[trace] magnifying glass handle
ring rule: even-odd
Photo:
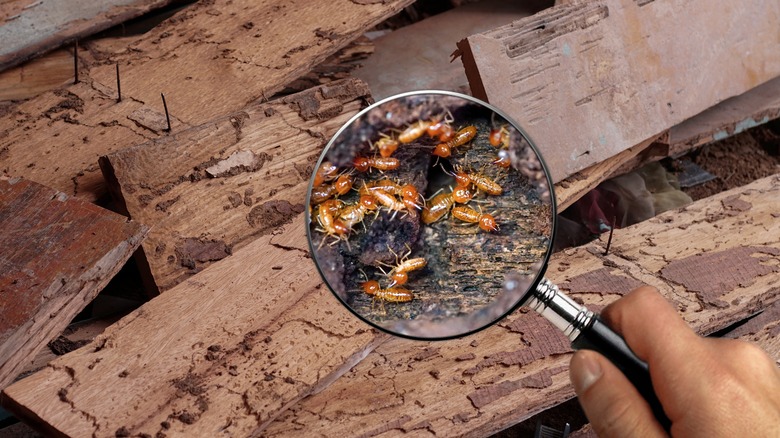
[[[621,370],[649,404],[657,420],[669,432],[672,423],[665,414],[652,386],[648,365],[633,352],[622,337],[610,328],[596,315],[561,292],[555,284],[543,278],[532,294],[527,304],[563,331],[571,341],[573,349],[588,349],[596,351],[605,356]]]

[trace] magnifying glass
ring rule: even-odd
[[[322,278],[339,301],[364,322],[391,334],[414,339],[439,340],[463,336],[490,326],[523,304],[538,312],[566,334],[575,349],[592,349],[603,354],[619,367],[649,403],[659,421],[667,429],[671,426],[652,388],[647,364],[637,357],[622,339],[593,313],[570,298],[544,276],[554,237],[556,212],[552,180],[539,153],[529,136],[503,112],[473,97],[451,92],[430,90],[399,94],[375,103],[354,116],[330,140],[314,169],[307,198],[307,230],[311,252]]]

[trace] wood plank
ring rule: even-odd
[[[569,345],[563,335],[535,314],[519,311],[490,328],[466,338],[434,343],[415,342],[396,338],[383,343],[354,368],[322,392],[308,398],[292,408],[266,430],[266,436],[325,435],[374,436],[388,431],[447,436],[482,436],[497,432],[574,396],[568,379]],[[776,200],[780,194],[780,176],[776,175],[695,203],[624,229],[615,230],[610,255],[603,256],[605,240],[553,255],[546,274],[570,294],[597,310],[642,283],[654,285],[676,306],[682,317],[700,333],[708,335],[779,301],[780,293],[777,258],[780,253],[780,222],[776,217]]]
[[[473,93],[504,110],[524,127],[537,144],[550,166],[555,182],[662,132],[725,99],[742,93],[780,75],[780,53],[776,50],[780,37],[775,31],[780,15],[780,4],[771,0],[753,0],[712,8],[708,0],[654,0],[638,2],[634,0],[602,0],[591,2],[568,2],[488,32],[469,37],[458,44]]]
[[[0,40],[4,42],[0,50],[0,72],[25,61],[78,39],[83,38],[171,3],[173,0],[113,0],[97,2],[85,1],[67,1],[11,0],[0,5],[0,16],[3,20],[0,30]]]
[[[186,436],[226,434],[242,437],[258,433],[281,412],[304,396],[320,390],[352,366],[385,337],[363,323],[336,302],[323,284],[309,257],[302,214],[273,233],[262,236],[234,254],[151,301],[118,322],[89,345],[51,362],[45,369],[8,387],[2,395],[2,405],[30,424],[50,434],[74,436],[114,436],[128,431],[131,435],[164,433],[168,436]]]
[[[313,167],[323,148],[336,131],[371,100],[367,85],[355,78],[318,87],[264,104],[252,104],[242,111],[164,138],[113,153],[101,159],[100,163],[120,208],[135,220],[151,225],[152,229],[142,245],[144,263],[139,264],[153,280],[149,286],[158,291],[167,290],[216,261],[223,259],[255,238],[272,232],[304,211],[304,199]]]
[[[136,249],[146,233],[147,228],[124,217],[30,181],[0,176],[0,246],[4,250],[0,261],[0,296],[4,297],[0,311],[0,388],[7,386],[43,346],[59,334],[67,325],[102,289]]]
[[[26,99],[65,85],[73,79],[73,55],[66,49],[60,49],[52,52],[42,57],[36,58],[27,63],[0,73],[0,101],[17,100]]]
[[[433,345],[393,339],[372,353],[345,377],[331,383],[383,340],[342,308],[325,291],[307,253],[302,220],[297,220],[274,235],[266,235],[157,298],[118,323],[94,343],[51,363],[44,371],[10,386],[4,394],[3,404],[40,428],[78,435],[88,434],[111,435],[123,427],[132,433],[187,433],[225,429],[234,434],[257,432],[303,397],[328,388],[303,402],[286,420],[265,430],[265,434],[288,433],[303,423],[308,435],[322,428],[327,434],[373,432],[398,428],[429,428],[439,433],[486,433],[503,428],[572,395],[566,374],[568,343],[536,316],[516,316],[472,337]],[[717,234],[720,240],[706,239],[705,257],[726,252],[740,259],[757,260],[738,252],[758,246],[780,250],[780,242],[767,242],[768,236],[779,236],[771,200],[780,192],[780,179],[775,176],[661,216],[648,222],[617,231],[612,247],[621,247],[620,255],[601,256],[602,243],[558,254],[549,269],[552,278],[590,304],[603,305],[640,282],[653,283],[675,302],[685,318],[701,332],[709,333],[776,301],[780,286],[777,276],[759,274],[717,297],[726,307],[697,300],[696,292],[659,280],[657,267],[644,268],[644,256],[631,254],[653,244],[687,256],[681,245],[704,233]],[[721,266],[723,273],[745,274],[740,265]],[[267,259],[276,261],[269,270]],[[727,236],[740,236],[730,243]]]
[[[83,68],[80,83],[4,109],[0,118],[0,169],[11,175],[22,175],[62,191],[92,200],[99,198],[107,192],[95,160],[98,156],[167,135],[160,93],[165,93],[175,132],[240,110],[252,102],[271,96],[371,27],[409,4],[411,0],[372,2],[341,0],[334,2],[217,0],[196,3],[119,50],[112,41],[95,41],[87,44],[81,57]],[[59,140],[70,147],[67,161],[52,157],[50,143],[52,136],[65,136]],[[123,101],[116,104],[115,66],[119,63]],[[225,18],[242,17],[234,26],[226,25]]]

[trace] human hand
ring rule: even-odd
[[[722,437],[757,436],[780,437],[780,370],[762,349],[746,342],[728,339],[702,338],[689,327],[655,288],[647,286],[638,288],[604,309],[601,316],[613,330],[621,334],[635,353],[648,363],[653,387],[667,415],[672,422],[671,433],[673,437]],[[629,381],[610,361],[595,351],[581,350],[575,353],[571,361],[570,376],[585,413],[600,437],[659,437],[668,436],[654,417],[648,405]]]

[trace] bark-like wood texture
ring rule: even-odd
[[[240,110],[250,103],[271,96],[371,27],[409,4],[412,0],[395,0],[384,2],[339,0],[335,2],[285,1],[257,2],[253,0],[217,0],[195,4],[123,47],[118,49],[115,42],[103,40],[89,43],[80,51],[82,64],[81,82],[4,109],[0,121],[0,170],[13,176],[21,175],[67,193],[93,200],[102,196],[106,189],[97,165],[97,157],[132,145],[146,142],[165,134],[166,123],[160,93],[165,93],[174,133]],[[122,103],[117,103],[115,63],[120,65]],[[57,143],[67,148],[68,154],[53,153],[51,137],[59,137]]]
[[[0,41],[4,41],[0,49],[0,71],[4,70],[76,39],[90,35],[141,15],[172,2],[172,0],[112,0],[96,2],[80,0],[72,1],[12,0],[0,4],[0,17],[4,17],[0,29]]]
[[[76,315],[96,296],[136,249],[146,233],[147,228],[124,217],[30,181],[16,178],[0,177],[0,281],[0,389],[9,384],[44,345],[58,335]]]
[[[568,378],[569,344],[563,335],[535,314],[518,312],[497,325],[466,338],[436,343],[421,343],[394,338],[376,348],[365,360],[325,390],[293,407],[266,430],[267,436],[375,436],[387,431],[429,433],[439,436],[482,436],[499,431],[574,396]],[[609,256],[603,256],[605,241],[555,254],[546,274],[568,293],[596,310],[643,283],[654,285],[677,307],[683,317],[700,333],[710,333],[753,314],[777,301],[780,296],[779,258],[780,254],[780,225],[773,205],[780,194],[780,177],[774,176],[687,206],[615,232]]]
[[[445,436],[486,434],[497,431],[573,396],[566,371],[569,345],[564,337],[537,315],[519,312],[495,326],[466,338],[432,344],[392,338],[375,348],[383,339],[338,305],[323,287],[307,253],[301,218],[261,238],[143,306],[86,347],[55,360],[46,369],[5,389],[3,405],[42,429],[77,435],[111,436],[119,432],[179,435],[227,432],[236,436],[261,431],[266,435],[372,436],[389,431],[414,431]],[[610,255],[602,256],[604,241],[554,255],[547,274],[565,290],[597,309],[639,285],[647,282],[659,288],[699,333],[711,333],[776,302],[780,291],[777,257],[780,252],[780,227],[774,206],[780,191],[780,177],[773,176],[695,203],[634,226],[615,231]]]
[[[291,221],[304,211],[304,200],[314,164],[325,145],[335,132],[370,101],[368,87],[360,80],[350,79],[318,87],[264,104],[253,104],[242,111],[168,137],[113,153],[101,159],[106,178],[120,206],[133,219],[153,227],[142,246],[145,263],[138,264],[154,281],[146,286],[154,291],[167,290],[216,261],[224,258],[250,241]]]
[[[780,4],[772,0],[758,0],[720,5],[716,9],[706,0],[601,0],[586,2],[568,2],[503,27],[469,37],[458,44],[473,93],[502,109],[522,125],[538,145],[550,168],[555,182],[644,141],[723,100],[742,93],[780,75],[780,36],[776,31],[780,13]]]

